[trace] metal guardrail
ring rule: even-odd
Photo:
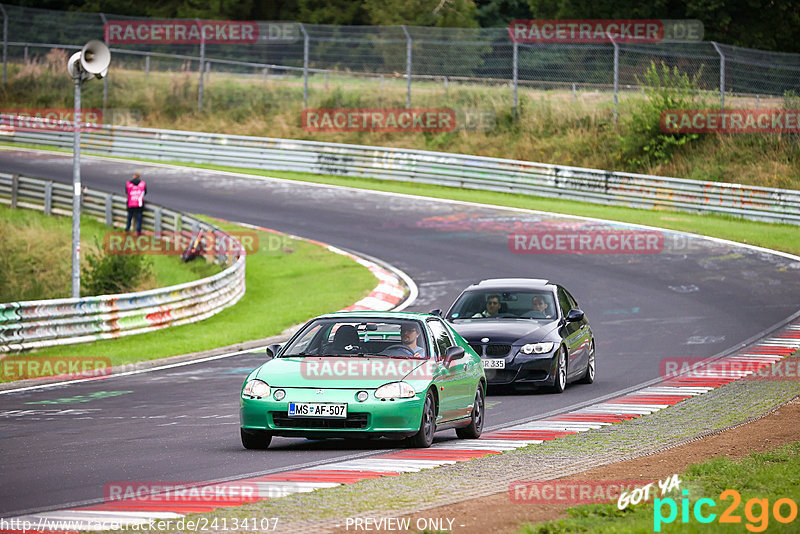
[[[245,255],[239,245],[226,247],[236,254],[218,250],[216,262],[226,267],[223,271],[206,278],[178,285],[141,292],[99,296],[5,303],[0,304],[0,353],[92,341],[148,332],[167,327],[191,323],[207,318],[236,303],[245,294]],[[71,215],[72,186],[29,177],[0,173],[0,204],[42,210],[47,214]],[[225,239],[230,243],[238,243],[234,238],[215,226],[185,214],[147,202],[144,209],[143,228],[158,234],[162,232],[201,231],[214,233],[217,244]],[[95,191],[85,188],[82,195],[82,213],[97,218],[110,226],[124,224],[126,220],[126,199],[119,195]]]
[[[710,182],[537,163],[506,159],[417,150],[167,130],[113,126],[92,126],[91,130],[82,134],[82,150],[101,155],[212,164],[237,167],[383,179],[550,197],[629,207],[723,214],[754,220],[779,223],[800,224],[800,191],[725,183]],[[7,125],[19,124],[32,125],[32,117],[0,116],[0,140],[70,149],[74,140],[69,123],[42,123],[43,128],[21,128]]]

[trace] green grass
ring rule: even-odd
[[[33,354],[45,356],[109,356],[113,366],[205,350],[278,334],[285,329],[322,313],[334,311],[349,305],[363,297],[376,285],[376,278],[366,269],[347,257],[332,253],[320,246],[303,241],[286,238],[286,246],[272,251],[268,245],[275,233],[259,232],[259,250],[247,256],[246,273],[246,293],[236,305],[198,323],[170,328],[149,333],[90,343],[44,349]],[[243,229],[238,226],[214,221],[227,230]]]
[[[108,124],[160,128],[434,150],[666,176],[800,189],[800,138],[790,134],[700,134],[697,139],[678,147],[667,159],[646,157],[631,148],[640,140],[645,141],[660,130],[640,135],[630,120],[645,97],[637,91],[623,91],[619,96],[619,121],[614,120],[612,91],[580,88],[574,98],[571,90],[519,87],[517,117],[512,115],[513,95],[506,83],[480,84],[433,81],[415,80],[412,89],[412,108],[449,108],[456,111],[458,128],[452,132],[430,133],[408,132],[315,132],[303,130],[300,119],[303,108],[404,108],[406,101],[406,83],[400,77],[386,76],[382,83],[376,78],[341,75],[313,76],[309,80],[307,107],[303,102],[303,80],[299,77],[252,77],[213,72],[204,84],[203,110],[197,111],[198,79],[196,73],[152,71],[146,79],[143,72],[116,63],[109,78],[105,120]],[[51,52],[47,61],[23,65],[9,62],[6,89],[0,96],[0,108],[71,108],[73,97],[72,82],[63,74],[64,54]],[[103,83],[86,83],[81,97],[85,109],[103,107]],[[796,109],[794,97],[761,98],[761,109]],[[754,108],[754,99],[732,95],[725,100],[730,108]],[[703,93],[690,106],[707,110],[709,101],[716,105],[716,95]],[[641,79],[649,65],[642,62],[631,72]]]
[[[694,465],[681,475],[681,491],[688,490],[688,520],[683,524],[681,512],[683,494],[677,492],[663,497],[665,501],[670,498],[675,500],[677,515],[672,523],[660,525],[660,532],[720,532],[724,533],[761,532],[797,532],[800,525],[800,517],[786,524],[779,523],[773,514],[773,506],[778,499],[787,498],[795,502],[795,509],[800,500],[800,486],[797,474],[800,470],[800,441],[773,451],[752,454],[747,458],[737,461],[721,458]],[[655,529],[654,501],[631,506],[620,512],[615,503],[586,505],[568,509],[569,518],[535,525],[525,525],[518,531],[522,534],[598,533],[653,533]],[[703,514],[716,513],[715,521],[704,525],[695,518],[692,511],[699,498],[710,498],[717,504],[712,510],[707,504],[702,507]],[[740,517],[740,523],[724,524],[719,521],[721,514],[731,506],[731,517]],[[741,495],[741,503],[733,509],[733,496],[719,497],[724,490],[735,490]],[[763,510],[759,505],[749,504],[750,499],[765,499],[769,510]],[[669,504],[661,504],[660,509],[664,517],[669,517]],[[789,506],[784,504],[781,510],[782,516],[789,516]],[[745,515],[749,508],[750,516]]]
[[[22,208],[13,210],[5,206],[0,206],[0,302],[68,298],[71,294],[71,234],[72,222],[70,217],[56,216],[49,217],[36,210]],[[213,275],[221,270],[215,265],[202,262],[182,264],[177,256],[149,256],[152,276],[136,281],[134,289],[138,291],[179,284]],[[102,248],[105,234],[113,229],[89,217],[81,217],[82,281],[86,279],[86,255],[96,253]]]

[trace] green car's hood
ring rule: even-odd
[[[308,356],[304,357],[288,357],[276,358],[265,363],[252,374],[249,378],[258,378],[274,388],[310,387],[374,389],[386,383],[407,379],[429,381],[439,366],[430,359],[395,358],[381,357],[317,357]]]

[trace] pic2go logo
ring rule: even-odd
[[[751,532],[763,532],[768,528],[770,512],[776,521],[785,524],[791,523],[797,518],[798,510],[797,504],[789,498],[782,498],[775,501],[770,509],[770,499],[762,498],[751,498],[745,503],[744,510],[745,517],[748,522],[744,527]],[[714,522],[718,515],[710,511],[718,505],[712,498],[700,498],[691,506],[688,497],[690,491],[684,488],[680,502],[681,523],[686,524],[690,522],[690,512],[699,523],[708,524]],[[663,524],[672,524],[677,518],[679,508],[676,502],[672,497],[654,499],[653,526],[655,532],[661,532]],[[742,517],[735,513],[742,501],[740,492],[729,489],[722,492],[719,496],[720,501],[732,500],[730,504],[719,516],[718,523],[742,524]]]

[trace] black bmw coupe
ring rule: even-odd
[[[481,357],[489,385],[506,385],[546,387],[552,392],[561,393],[570,382],[592,383],[595,378],[595,342],[588,320],[574,298],[564,287],[542,279],[505,278],[484,280],[466,288],[446,313],[445,317]]]

